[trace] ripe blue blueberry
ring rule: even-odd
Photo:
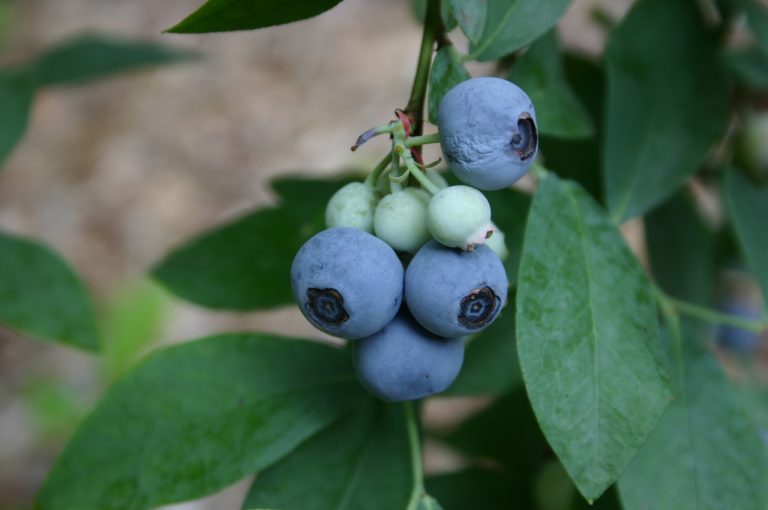
[[[386,401],[400,401],[420,399],[443,391],[454,381],[461,369],[464,353],[464,342],[462,338],[447,339],[432,334],[422,328],[404,308],[384,329],[368,337],[354,343],[354,366],[361,383],[373,394]]]
[[[532,103],[523,90],[507,80],[491,77],[481,77],[462,82],[451,89],[441,100],[438,115],[438,125],[442,149],[450,168],[461,181],[474,187],[485,190],[499,189],[510,186],[524,175],[534,160],[538,149],[538,137],[535,112]]]
[[[758,347],[761,341],[761,334],[756,332],[734,326],[724,324],[719,326],[717,337],[717,342],[720,347],[731,352],[745,354],[752,352]],[[748,320],[760,320],[762,316],[760,307],[746,301],[730,299],[721,304],[718,308],[724,313]]]
[[[415,256],[408,266],[405,277],[405,300],[412,315],[424,328],[437,335],[452,338],[479,332],[492,323],[506,301],[508,284],[506,272],[498,256],[488,246],[480,245],[471,253],[449,248],[431,240]]]
[[[317,328],[332,335],[349,339],[356,339],[368,336],[380,330],[389,323],[398,312],[402,299],[404,271],[402,265],[394,251],[383,241],[359,229],[343,227],[337,227],[321,231],[304,244],[295,257],[291,269],[291,283],[294,296],[303,314]]]

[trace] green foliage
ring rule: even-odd
[[[539,133],[564,138],[582,138],[594,136],[594,127],[586,110],[570,87],[566,79],[556,33],[552,30],[537,40],[512,68],[507,78],[526,91],[535,106]]]
[[[538,0],[487,0],[487,12],[484,30],[482,35],[476,43],[472,44],[470,58],[483,61],[494,60],[508,55],[532,42],[551,28],[558,20],[570,3],[570,0],[549,0],[545,2]]]
[[[405,509],[411,496],[414,477],[410,463],[410,450],[401,405],[383,404],[371,398],[365,400],[349,413],[330,427],[303,444],[284,459],[258,475],[249,492],[242,508],[277,508],[311,510],[326,510],[332,508],[352,510],[362,508],[373,510]]]
[[[730,508],[743,510],[764,509],[768,504],[768,490],[764,482],[768,477],[768,452],[753,422],[711,353],[703,345],[701,332],[689,323],[683,323],[682,331],[673,326],[666,332],[667,347],[674,366],[674,399],[661,418],[658,425],[620,480],[619,487],[625,510],[646,509],[652,493],[654,507],[661,508],[712,510]]]
[[[444,95],[453,87],[459,83],[471,77],[468,72],[464,67],[460,56],[452,45],[441,48],[437,53],[430,72],[429,85],[428,108],[428,118],[430,123],[437,124],[439,105]]]
[[[163,64],[191,58],[194,54],[174,49],[163,45],[102,35],[92,34],[69,39],[49,49],[30,62],[0,70],[0,111],[4,114],[0,118],[0,167],[26,131],[29,114],[36,91],[42,87],[75,84],[149,66]]]
[[[766,218],[768,218],[768,186],[759,187],[751,182],[738,171],[732,170],[726,176],[724,193],[729,212],[743,253],[762,290],[765,304],[768,311],[768,239],[766,225]]]
[[[518,503],[508,489],[509,478],[503,474],[478,468],[468,468],[460,471],[438,475],[427,478],[426,483],[427,490],[442,502],[445,510],[465,510],[471,508],[519,508]]]
[[[90,34],[75,37],[65,41],[44,52],[36,61],[38,72],[38,83],[40,87],[77,84],[132,70],[171,63],[186,59],[194,58],[195,54],[155,43],[103,35]]]
[[[204,496],[277,462],[304,441],[327,427],[365,396],[355,379],[347,353],[320,344],[255,334],[229,334],[192,341],[154,354],[130,371],[108,391],[94,411],[84,422],[58,459],[38,496],[37,507],[42,510],[63,508],[142,509]]]
[[[710,305],[714,302],[715,248],[715,235],[703,222],[690,198],[681,192],[675,195],[649,214],[646,218],[646,235],[652,271],[656,281],[666,293],[677,298],[704,305]]]
[[[588,499],[595,499],[618,478],[646,439],[670,399],[668,382],[659,351],[655,303],[648,281],[641,267],[601,209],[577,185],[548,176],[535,196],[527,226],[520,269],[517,299],[517,331],[520,362],[528,392],[545,436],[583,495]]]
[[[47,341],[56,342],[91,351],[99,350],[99,343],[91,301],[71,267],[46,247],[30,240],[0,232],[0,322],[22,333]]]
[[[503,261],[510,282],[513,286],[517,280],[518,268],[522,251],[524,231],[529,209],[530,209],[531,199],[529,195],[513,189],[506,189],[497,191],[487,192],[485,194],[493,210],[493,220],[505,234],[505,238],[509,253],[508,257]]]
[[[469,40],[476,43],[482,35],[485,27],[487,8],[487,0],[448,0],[448,5],[460,28]]]
[[[173,27],[167,31],[174,33],[203,33],[255,29],[284,24],[309,18],[319,15],[337,5],[342,0],[296,0],[289,2],[281,0],[208,0],[200,8]]]
[[[33,69],[23,69],[21,70],[0,70],[0,110],[3,114],[0,118],[0,169],[10,153],[23,136],[27,128],[29,115],[36,88],[36,75]]]
[[[719,60],[715,37],[707,29],[695,3],[687,0],[640,0],[610,37],[606,56],[608,76],[606,135],[603,154],[606,199],[611,218],[616,222],[644,213],[672,194],[695,172],[711,148],[724,133],[727,119],[727,90],[725,74]]]
[[[104,340],[102,348],[104,367],[107,378],[111,380],[122,374],[160,335],[166,320],[170,304],[167,295],[149,281],[139,281],[122,288],[114,295],[101,315],[101,329]]]

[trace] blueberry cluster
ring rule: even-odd
[[[416,400],[445,390],[460,372],[464,354],[464,338],[488,327],[496,318],[506,302],[508,281],[501,259],[507,255],[503,234],[491,221],[491,207],[479,189],[497,189],[511,185],[527,171],[538,150],[534,107],[523,91],[508,81],[495,78],[479,78],[460,83],[445,95],[439,109],[439,141],[452,172],[467,185],[448,186],[439,173],[429,170],[414,153],[407,124],[401,119],[375,130],[390,133],[393,139],[392,164],[389,170],[390,192],[380,198],[379,175],[344,186],[329,201],[326,211],[327,229],[312,237],[298,252],[291,267],[292,290],[304,316],[321,331],[352,341],[355,368],[361,383],[374,394],[386,401]],[[408,186],[408,176],[413,177],[415,186]],[[400,157],[406,163],[401,173]]]

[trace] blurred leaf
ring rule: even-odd
[[[746,83],[749,87],[763,91],[768,90],[768,56],[755,47],[738,52],[734,52],[726,54],[725,59],[726,64],[736,75],[742,82]]]
[[[99,344],[92,304],[86,290],[70,266],[56,254],[43,245],[21,237],[0,233],[0,322],[20,332],[43,340],[65,344],[69,346],[94,351],[99,350]]]
[[[522,381],[516,349],[514,319],[515,315],[514,304],[508,304],[495,322],[489,327],[470,341],[466,349],[463,365],[458,377],[443,395],[497,395],[505,393],[519,385]]]
[[[419,501],[416,510],[444,510],[444,508],[432,497],[428,495],[423,495]]]
[[[307,439],[327,427],[365,396],[353,374],[347,353],[317,343],[283,339],[266,335],[231,334],[211,337],[169,348],[150,356],[113,385],[58,458],[39,494],[36,509],[85,508],[136,510],[202,497],[277,462]]]
[[[78,36],[58,44],[41,55],[37,61],[39,85],[46,86],[70,85],[101,78],[114,74],[191,58],[196,56],[190,52],[151,42],[120,38],[110,35],[89,34]]]
[[[430,71],[429,82],[428,109],[428,120],[433,124],[437,124],[438,120],[438,110],[443,97],[449,90],[459,83],[470,78],[469,74],[462,64],[461,57],[452,45],[447,45],[440,49],[436,55]]]
[[[671,397],[658,343],[658,330],[655,302],[645,273],[613,225],[593,200],[577,185],[549,175],[536,193],[529,217],[520,269],[517,298],[517,333],[520,361],[529,396],[545,436],[583,495],[590,500],[596,499],[618,478],[648,436]]]
[[[201,33],[255,29],[284,24],[314,17],[336,6],[342,0],[295,0],[288,2],[281,0],[208,0],[207,2],[168,31],[172,33]]]
[[[157,340],[165,324],[170,303],[166,295],[150,281],[139,281],[121,289],[109,302],[101,320],[104,342],[103,351],[105,370],[110,381],[122,374],[138,357],[150,345]]]
[[[552,460],[540,469],[535,481],[535,490],[537,506],[538,510],[569,510],[572,502],[574,498],[579,497],[573,484],[564,468],[560,462],[556,460]]]
[[[759,187],[750,181],[735,169],[731,169],[726,174],[724,192],[730,218],[735,230],[744,255],[762,290],[764,305],[768,308],[768,186]]]
[[[739,0],[738,3],[745,13],[748,25],[755,37],[763,53],[768,55],[768,8],[757,0]]]
[[[719,60],[716,40],[706,27],[695,2],[684,0],[639,0],[612,35],[607,48],[608,85],[606,135],[604,144],[605,186],[608,207],[613,221],[617,222],[642,214],[676,191],[704,160],[709,150],[724,133],[727,120],[727,82]]]
[[[461,452],[471,457],[490,458],[508,468],[520,482],[518,489],[528,491],[533,489],[531,484],[536,470],[547,462],[551,456],[551,451],[540,429],[523,386],[519,387],[500,397],[489,407],[465,420],[457,429],[440,438]]]
[[[487,0],[487,13],[484,31],[478,42],[470,45],[471,54],[469,58],[476,60],[487,61],[501,58],[531,43],[554,26],[569,4],[570,0],[551,0],[544,2],[537,0]]]
[[[712,355],[703,348],[701,337],[684,323],[681,337],[671,331],[669,337],[669,348],[676,367],[675,386],[675,398],[663,415],[658,425],[619,481],[619,490],[626,510],[647,509],[652,498],[652,507],[685,510],[721,509],[762,510],[768,506],[768,501],[765,482],[768,477],[768,451],[750,418]]]
[[[564,138],[586,138],[594,135],[594,127],[587,111],[567,82],[555,29],[538,39],[520,59],[512,67],[507,78],[527,92],[535,107],[539,133]]]
[[[575,496],[570,507],[571,510],[626,510],[622,505],[616,489],[615,490],[616,484],[607,490],[599,499],[591,503],[584,499],[584,498],[577,494]]]
[[[447,0],[441,0],[440,8],[442,20],[446,31],[451,31],[457,26],[457,22],[449,8]],[[412,14],[420,24],[424,24],[426,16],[427,0],[411,0],[410,3]]]
[[[521,255],[525,226],[532,199],[530,195],[515,189],[505,189],[501,190],[484,192],[493,210],[493,222],[505,233],[505,240],[509,254],[503,262],[511,285],[516,285],[519,262]]]
[[[413,475],[410,460],[410,451],[402,406],[382,403],[371,398],[366,400],[354,410],[327,429],[310,439],[285,458],[257,476],[246,498],[243,508],[271,508],[313,510],[324,510],[335,508],[382,510],[403,509],[407,507],[413,488]]]
[[[711,305],[713,301],[716,269],[715,258],[715,235],[702,221],[691,198],[680,191],[649,214],[645,219],[646,236],[652,271],[655,279],[666,293],[683,300],[704,305]]]
[[[8,70],[0,71],[0,171],[4,162],[26,131],[31,107],[36,90],[36,75],[31,69],[22,69],[20,70]]]
[[[561,177],[574,180],[587,190],[595,199],[602,203],[603,191],[600,156],[604,113],[604,73],[597,63],[586,57],[566,53],[564,60],[565,76],[579,100],[586,108],[595,125],[595,134],[592,138],[580,139],[567,139],[552,137],[542,134],[540,144],[546,167],[555,171]]]
[[[172,252],[152,270],[154,278],[179,297],[209,308],[243,310],[272,308],[293,302],[290,284],[290,267],[295,254],[305,241],[320,229],[319,225],[300,221],[294,212],[284,209],[262,209],[205,233]]]
[[[32,424],[43,437],[44,442],[51,442],[58,446],[70,436],[79,422],[85,415],[89,409],[90,402],[81,389],[57,379],[45,377],[34,381],[24,388],[21,398]]]
[[[477,468],[468,468],[460,471],[444,474],[430,476],[426,478],[426,490],[439,500],[445,510],[494,509],[529,508],[520,506],[519,502],[509,490],[510,476],[506,473]]]
[[[451,11],[461,29],[469,40],[476,43],[482,35],[486,22],[487,0],[447,0]]]

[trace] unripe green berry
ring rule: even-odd
[[[485,244],[503,261],[509,256],[509,252],[505,242],[505,234],[497,227],[495,223],[491,223],[495,231],[487,240]]]
[[[477,245],[485,243],[489,236],[494,230],[491,220],[491,208],[487,200],[481,192],[474,188],[463,185],[459,185],[445,188],[431,198],[427,210],[427,225],[430,232],[437,241],[446,246],[460,248],[464,250],[472,250]]]
[[[429,195],[422,190],[408,188],[408,189],[388,195],[382,198],[375,210],[374,219],[374,229],[375,235],[387,243],[395,250],[414,253],[430,239],[430,235],[426,223],[427,206]]]
[[[339,189],[331,198],[326,207],[325,219],[327,228],[340,227],[350,227],[359,229],[369,233],[373,233],[373,217],[378,199],[376,194],[372,187],[360,182],[352,182]]]

